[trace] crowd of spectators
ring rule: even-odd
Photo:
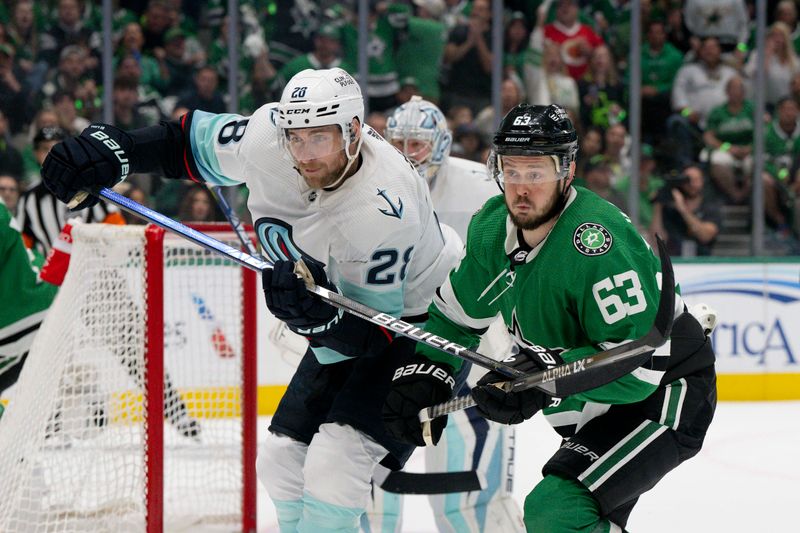
[[[503,1],[504,57],[494,58],[491,46],[492,0],[400,0],[392,2],[370,1],[368,48],[369,74],[362,86],[369,103],[368,123],[382,133],[388,113],[418,93],[444,110],[454,135],[452,155],[485,162],[495,121],[491,100],[492,63],[503,61],[502,113],[521,102],[564,105],[579,130],[578,181],[626,211],[631,169],[628,98],[631,1],[509,0]],[[0,194],[11,207],[35,187],[47,139],[77,134],[91,122],[101,120],[104,91],[111,90],[114,123],[123,128],[138,128],[180,116],[192,108],[216,113],[227,111],[228,51],[226,0],[115,0],[113,16],[113,85],[103,88],[101,3],[79,0],[11,0],[0,5]],[[642,0],[643,43],[641,52],[642,118],[639,177],[640,228],[644,236],[666,232],[673,254],[710,254],[721,227],[722,206],[748,204],[752,196],[755,56],[753,2],[742,0]],[[355,0],[240,0],[238,31],[238,113],[249,114],[265,103],[277,100],[288,79],[303,69],[339,66],[357,75],[358,25]],[[784,0],[772,4],[766,41],[766,169],[761,177],[769,236],[796,253],[800,226],[800,126],[800,29],[796,3]],[[138,200],[176,218],[212,220],[221,216],[205,189],[149,176],[132,176],[121,189]]]

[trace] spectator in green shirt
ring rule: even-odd
[[[765,210],[775,224],[778,233],[784,235],[788,232],[787,210],[792,216],[795,234],[800,236],[800,171],[798,164],[800,156],[800,106],[793,98],[787,97],[779,101],[777,106],[776,117],[766,128],[764,146],[766,159],[765,164]],[[777,206],[786,206],[790,206],[782,211]],[[770,206],[771,200],[776,205]],[[783,200],[779,205],[778,198]]]
[[[524,76],[524,64],[528,45],[529,35],[528,23],[523,13],[519,11],[515,11],[511,15],[505,27],[505,32],[503,62],[506,75],[516,75],[521,81]]]
[[[139,64],[141,71],[139,82],[143,85],[151,87],[160,92],[166,87],[165,79],[169,79],[169,73],[165,64],[158,61],[149,53],[142,50],[145,42],[145,37],[141,26],[136,22],[131,22],[126,25],[123,31],[114,62],[114,68],[115,70],[123,57],[134,57]]]
[[[709,157],[711,179],[719,190],[726,196],[728,201],[738,204],[745,202],[749,194],[749,181],[747,177],[752,173],[752,143],[754,128],[754,108],[752,103],[745,99],[746,88],[743,79],[737,75],[731,78],[726,85],[727,101],[711,110],[703,137]]]
[[[667,118],[670,114],[671,104],[670,100],[672,85],[678,70],[683,62],[683,56],[677,48],[667,41],[667,34],[664,20],[651,20],[647,23],[646,34],[646,41],[641,48],[641,75],[642,115],[648,119],[642,122],[642,133],[645,141],[653,143],[664,133]]]
[[[416,80],[419,90],[418,94],[427,100],[438,104],[441,97],[439,84],[442,68],[442,60],[447,34],[447,29],[440,19],[444,9],[444,2],[421,0],[415,0],[415,14],[409,18],[406,38],[399,42],[395,59],[400,80],[412,77]],[[425,58],[424,62],[418,59]]]
[[[279,72],[278,84],[280,89],[296,74],[306,69],[327,69],[341,66],[341,37],[339,28],[329,23],[320,27],[313,37],[313,51],[298,56],[291,60],[282,67]]]
[[[664,181],[657,171],[657,164],[653,148],[648,144],[641,145],[639,168],[639,220],[634,222],[643,233],[651,226],[653,217],[653,203],[659,191],[664,186]],[[627,201],[630,185],[630,175],[625,175],[613,186]],[[655,239],[650,241],[655,244]]]

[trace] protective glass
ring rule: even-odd
[[[281,145],[295,161],[303,162],[327,157],[345,149],[345,143],[338,126],[324,128],[311,128],[284,130],[284,135],[280,136]]]
[[[522,184],[535,185],[557,181],[566,177],[559,167],[558,156],[510,156],[498,155],[492,151],[488,160],[490,174],[501,184]]]

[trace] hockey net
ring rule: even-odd
[[[252,272],[155,227],[78,224],[74,227],[72,254],[68,274],[34,342],[0,426],[0,528],[1,532],[136,531],[255,531],[255,457],[256,402],[255,277]],[[235,234],[212,227],[198,228],[229,244],[237,245]]]

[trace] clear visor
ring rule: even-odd
[[[281,144],[295,162],[305,162],[326,157],[346,149],[346,143],[339,127],[334,125],[317,128],[305,128],[284,130],[284,135],[279,136]]]
[[[389,139],[390,143],[407,157],[416,168],[428,162],[431,158],[433,150],[433,144],[431,140],[415,138],[399,137],[394,137]]]
[[[520,156],[498,155],[492,151],[488,160],[490,175],[495,177],[500,183],[521,184],[533,185],[558,181],[566,177],[560,166],[558,157],[554,155],[532,156]]]

